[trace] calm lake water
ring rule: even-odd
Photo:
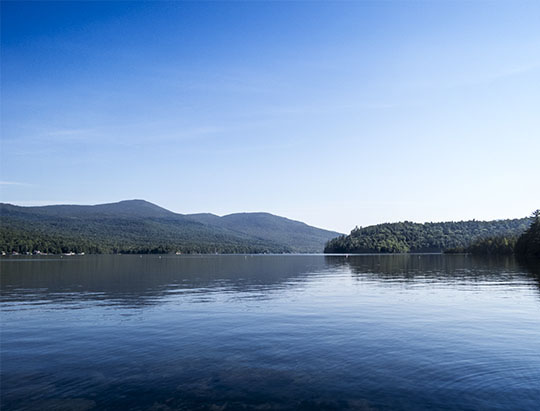
[[[428,409],[472,410],[491,409],[540,410],[540,270],[537,262],[519,263],[510,258],[482,259],[462,255],[302,256],[241,256],[155,256],[9,257],[1,259],[1,398],[3,410],[90,409],[214,410],[289,409],[419,410]]]

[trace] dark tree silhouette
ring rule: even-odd
[[[531,256],[540,257],[540,209],[538,209],[533,212],[532,217],[533,220],[530,226],[519,238],[516,244],[515,250],[517,254],[525,256]]]

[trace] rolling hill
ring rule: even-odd
[[[431,223],[420,223],[406,222],[380,224],[352,230],[350,234],[341,236],[331,240],[325,245],[325,253],[396,253],[419,252],[438,252],[459,247],[463,248],[468,246],[473,242],[482,238],[497,236],[518,236],[528,228],[531,222],[530,217],[520,219],[513,219],[486,221],[479,221],[475,220],[467,221]]]
[[[171,252],[194,253],[244,253],[321,252],[325,243],[340,233],[320,229],[292,220],[266,213],[249,213],[233,214],[222,217],[210,214],[199,214],[185,215],[175,213],[143,200],[129,200],[116,203],[93,205],[56,205],[37,207],[24,207],[0,203],[0,249],[5,252],[32,252],[37,250],[50,253],[69,252],[102,253],[164,253]]]

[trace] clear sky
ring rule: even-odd
[[[140,197],[179,213],[212,212],[220,215],[244,211],[265,211],[347,233],[354,227],[392,221],[435,221],[523,217],[540,206],[540,2],[453,1],[377,2],[72,2],[2,2],[1,75],[1,201],[24,205],[63,203],[93,204]]]

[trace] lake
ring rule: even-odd
[[[3,410],[116,410],[121,409],[148,410],[425,410],[429,409],[468,410],[540,410],[540,265],[536,262],[518,262],[511,258],[480,258],[462,255],[369,255],[347,256],[295,255],[119,256],[83,256],[3,257],[1,261],[1,398]]]

